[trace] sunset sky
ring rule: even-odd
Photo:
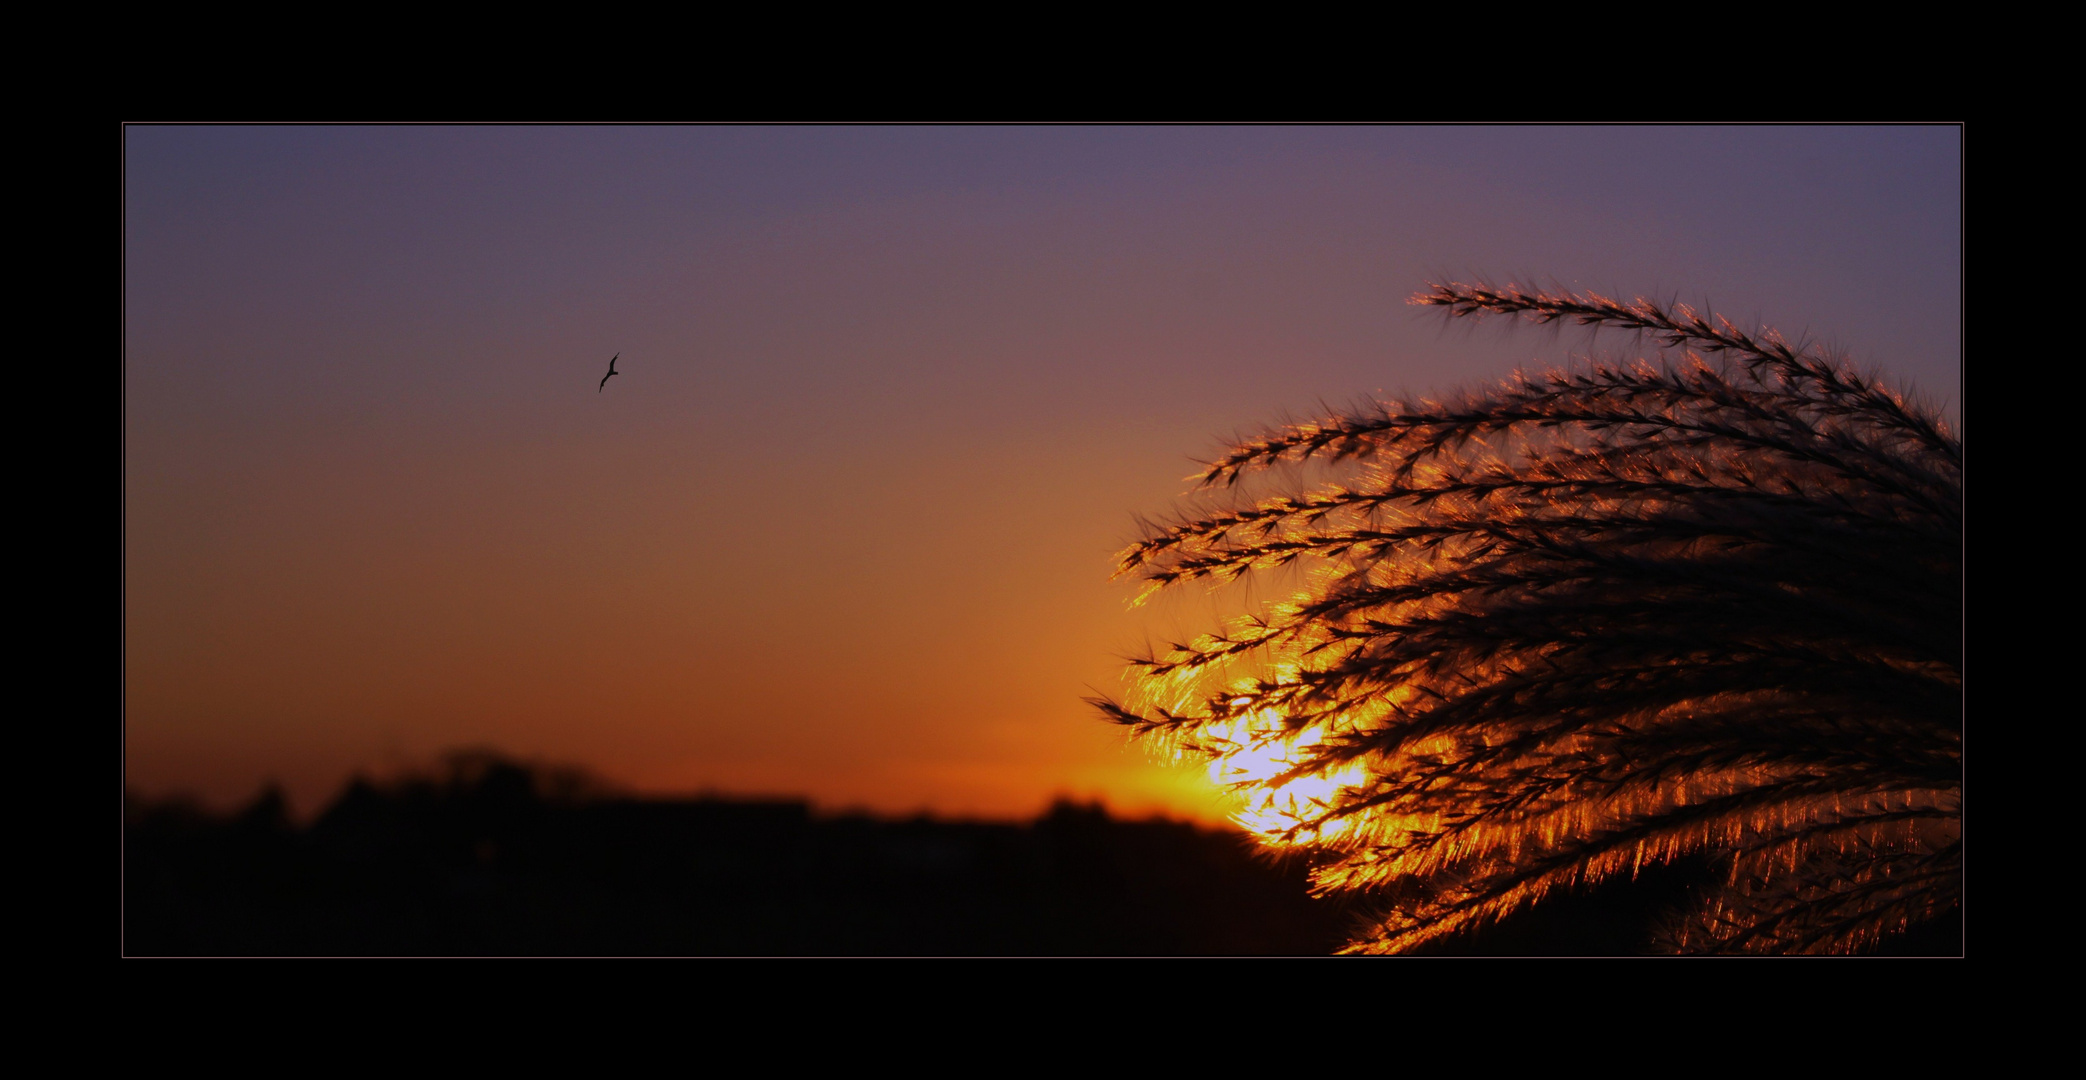
[[[192,794],[225,806],[277,781],[310,813],[356,771],[384,775],[468,746],[583,767],[634,791],[805,795],[824,808],[1010,817],[1032,815],[1058,794],[1213,820],[1225,809],[1199,768],[1157,762],[1080,700],[1121,691],[1122,655],[1207,626],[1217,599],[1188,594],[1132,610],[1135,584],[1110,580],[1113,553],[1187,490],[1186,477],[1230,435],[1372,394],[1426,393],[1564,359],[1582,337],[1455,325],[1404,301],[1432,278],[1482,278],[1684,300],[1828,342],[1961,413],[1961,132],[1955,128],[1266,128],[143,127],[125,132],[125,783],[143,795]]]

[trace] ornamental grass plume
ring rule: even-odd
[[[1461,319],[1497,315],[1628,331],[1650,346],[1643,360],[1578,363],[1437,401],[1385,402],[1269,431],[1235,446],[1200,475],[1201,499],[1124,551],[1119,569],[1157,589],[1302,567],[1301,588],[1214,634],[1138,658],[1142,703],[1095,702],[1109,718],[1180,753],[1202,758],[1249,798],[1240,819],[1270,843],[1308,852],[1321,893],[1350,893],[1375,915],[1350,952],[1397,952],[1487,925],[1546,897],[1684,858],[1709,861],[1715,884],[1665,926],[1656,945],[1679,952],[1850,953],[1961,910],[1962,443],[1937,412],[1837,358],[1678,304],[1443,283],[1412,298]]]

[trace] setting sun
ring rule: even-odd
[[[1209,779],[1242,801],[1232,820],[1268,842],[1278,844],[1308,843],[1337,836],[1348,828],[1351,819],[1344,817],[1325,818],[1337,807],[1340,787],[1366,780],[1366,768],[1358,763],[1329,772],[1311,771],[1308,751],[1323,739],[1319,729],[1286,733],[1274,710],[1262,709],[1233,720],[1213,724],[1205,733],[1208,742],[1229,744],[1234,748],[1211,758],[1207,765]]]

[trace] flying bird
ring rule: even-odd
[[[597,388],[597,393],[604,389],[607,381],[617,373],[614,366],[616,360],[620,354],[618,353],[611,359],[608,371]]]

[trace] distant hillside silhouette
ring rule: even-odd
[[[1325,954],[1344,942],[1354,920],[1337,905],[1307,897],[1305,867],[1271,863],[1241,834],[1169,821],[1120,821],[1099,807],[1062,802],[1032,824],[1005,824],[815,816],[805,802],[635,798],[602,793],[575,774],[532,767],[486,754],[452,756],[444,773],[388,783],[353,782],[308,828],[291,824],[281,795],[270,790],[238,814],[214,817],[178,803],[131,803],[125,827],[125,952],[129,955],[1176,955]]]

